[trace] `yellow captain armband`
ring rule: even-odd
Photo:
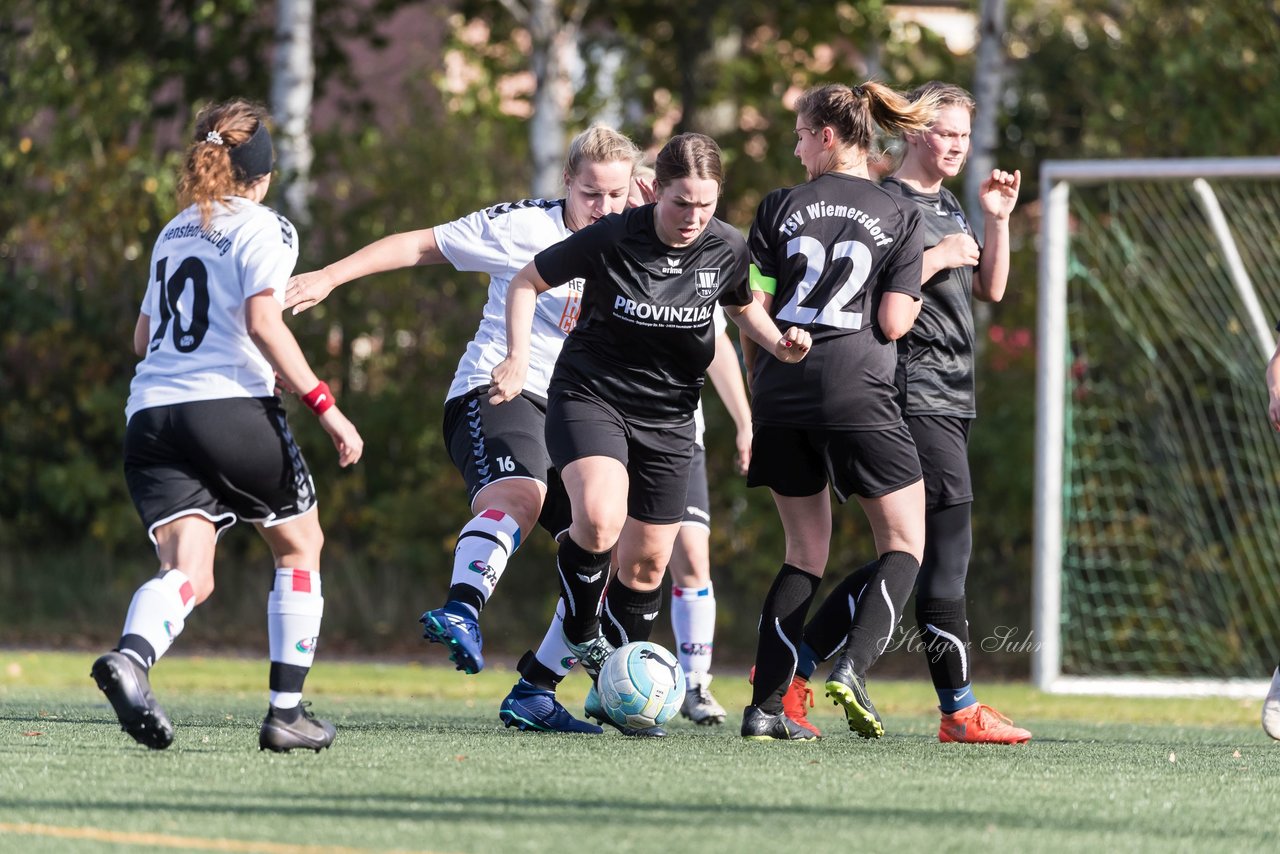
[[[777,282],[775,278],[764,276],[755,264],[751,264],[749,268],[749,281],[751,290],[764,293],[773,296],[776,292]]]

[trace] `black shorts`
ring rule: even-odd
[[[569,503],[558,475],[548,455],[545,440],[546,402],[534,396],[523,394],[500,405],[489,404],[489,386],[483,386],[446,401],[444,409],[443,434],[452,461],[463,477],[470,503],[490,483],[509,478],[535,480],[545,485],[546,492],[539,523],[554,536],[568,529],[570,520]]]
[[[313,509],[317,500],[308,467],[288,428],[285,411],[278,397],[221,399],[147,408],[134,413],[127,424],[124,451],[124,470],[130,495],[152,541],[157,527],[184,516],[199,515],[211,520],[219,535],[238,519],[270,526],[285,523]]]
[[[841,504],[854,495],[866,498],[875,498],[892,493],[921,479],[921,467],[910,432],[904,423],[896,427],[875,431],[857,431],[760,425],[755,428],[748,479],[748,486],[766,486],[784,497],[802,497],[817,494],[830,484]]]
[[[973,502],[973,491],[967,450],[972,419],[949,416],[907,416],[905,420],[915,442],[924,478],[927,509],[935,509]]]
[[[710,514],[709,491],[706,466],[706,452],[704,447],[695,444],[689,472],[684,514],[682,521],[682,525],[698,525],[710,529]]]
[[[604,456],[619,460],[626,466],[629,476],[628,515],[642,522],[654,524],[669,524],[681,521],[685,513],[686,496],[694,446],[695,426],[692,419],[684,426],[669,428],[642,427],[628,422],[616,408],[590,393],[553,384],[550,390],[547,423],[547,447],[553,461],[561,469],[575,460],[591,456]]]

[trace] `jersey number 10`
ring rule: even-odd
[[[208,330],[210,301],[207,270],[203,262],[197,257],[189,257],[182,261],[171,277],[166,280],[165,275],[168,258],[161,258],[156,266],[156,278],[159,284],[159,304],[161,320],[150,342],[149,353],[160,347],[171,322],[173,321],[172,337],[175,348],[182,353],[190,353],[199,347]],[[189,281],[192,286],[191,315],[188,326],[183,327],[179,301]]]
[[[797,236],[787,243],[788,259],[802,254],[807,262],[805,272],[790,299],[776,314],[776,319],[800,325],[819,324],[842,329],[859,330],[862,325],[862,312],[848,308],[864,287],[872,265],[871,251],[863,243],[856,241],[843,241],[832,245],[830,253],[830,263],[847,258],[851,262],[848,272],[838,283],[834,291],[820,307],[802,305],[823,275],[828,263],[827,249],[820,241],[810,236]]]

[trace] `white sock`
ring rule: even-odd
[[[559,599],[554,617],[535,655],[537,661],[559,676],[565,676],[576,662],[573,653],[567,645],[563,631],[564,601]]]
[[[319,572],[304,569],[276,568],[274,588],[269,595],[267,611],[271,666],[270,703],[277,708],[286,709],[296,707],[301,701],[303,683],[314,659],[324,606]]]
[[[485,603],[491,596],[503,573],[511,556],[518,549],[521,539],[520,528],[514,517],[496,509],[489,509],[477,515],[465,525],[459,535],[455,551],[451,585],[463,584],[479,590]]]
[[[194,592],[189,578],[175,567],[147,581],[135,592],[126,616],[119,649],[123,653],[132,657],[145,668],[149,668],[164,655],[185,626],[185,620],[194,607]]]
[[[713,586],[709,584],[703,588],[686,588],[673,586],[671,611],[673,632],[675,637],[679,661],[686,673],[706,673],[710,671],[713,648],[716,608]]]

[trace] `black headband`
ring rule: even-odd
[[[229,149],[229,156],[238,178],[247,183],[270,173],[273,167],[273,151],[271,138],[265,124],[260,122],[257,129],[248,140]]]

